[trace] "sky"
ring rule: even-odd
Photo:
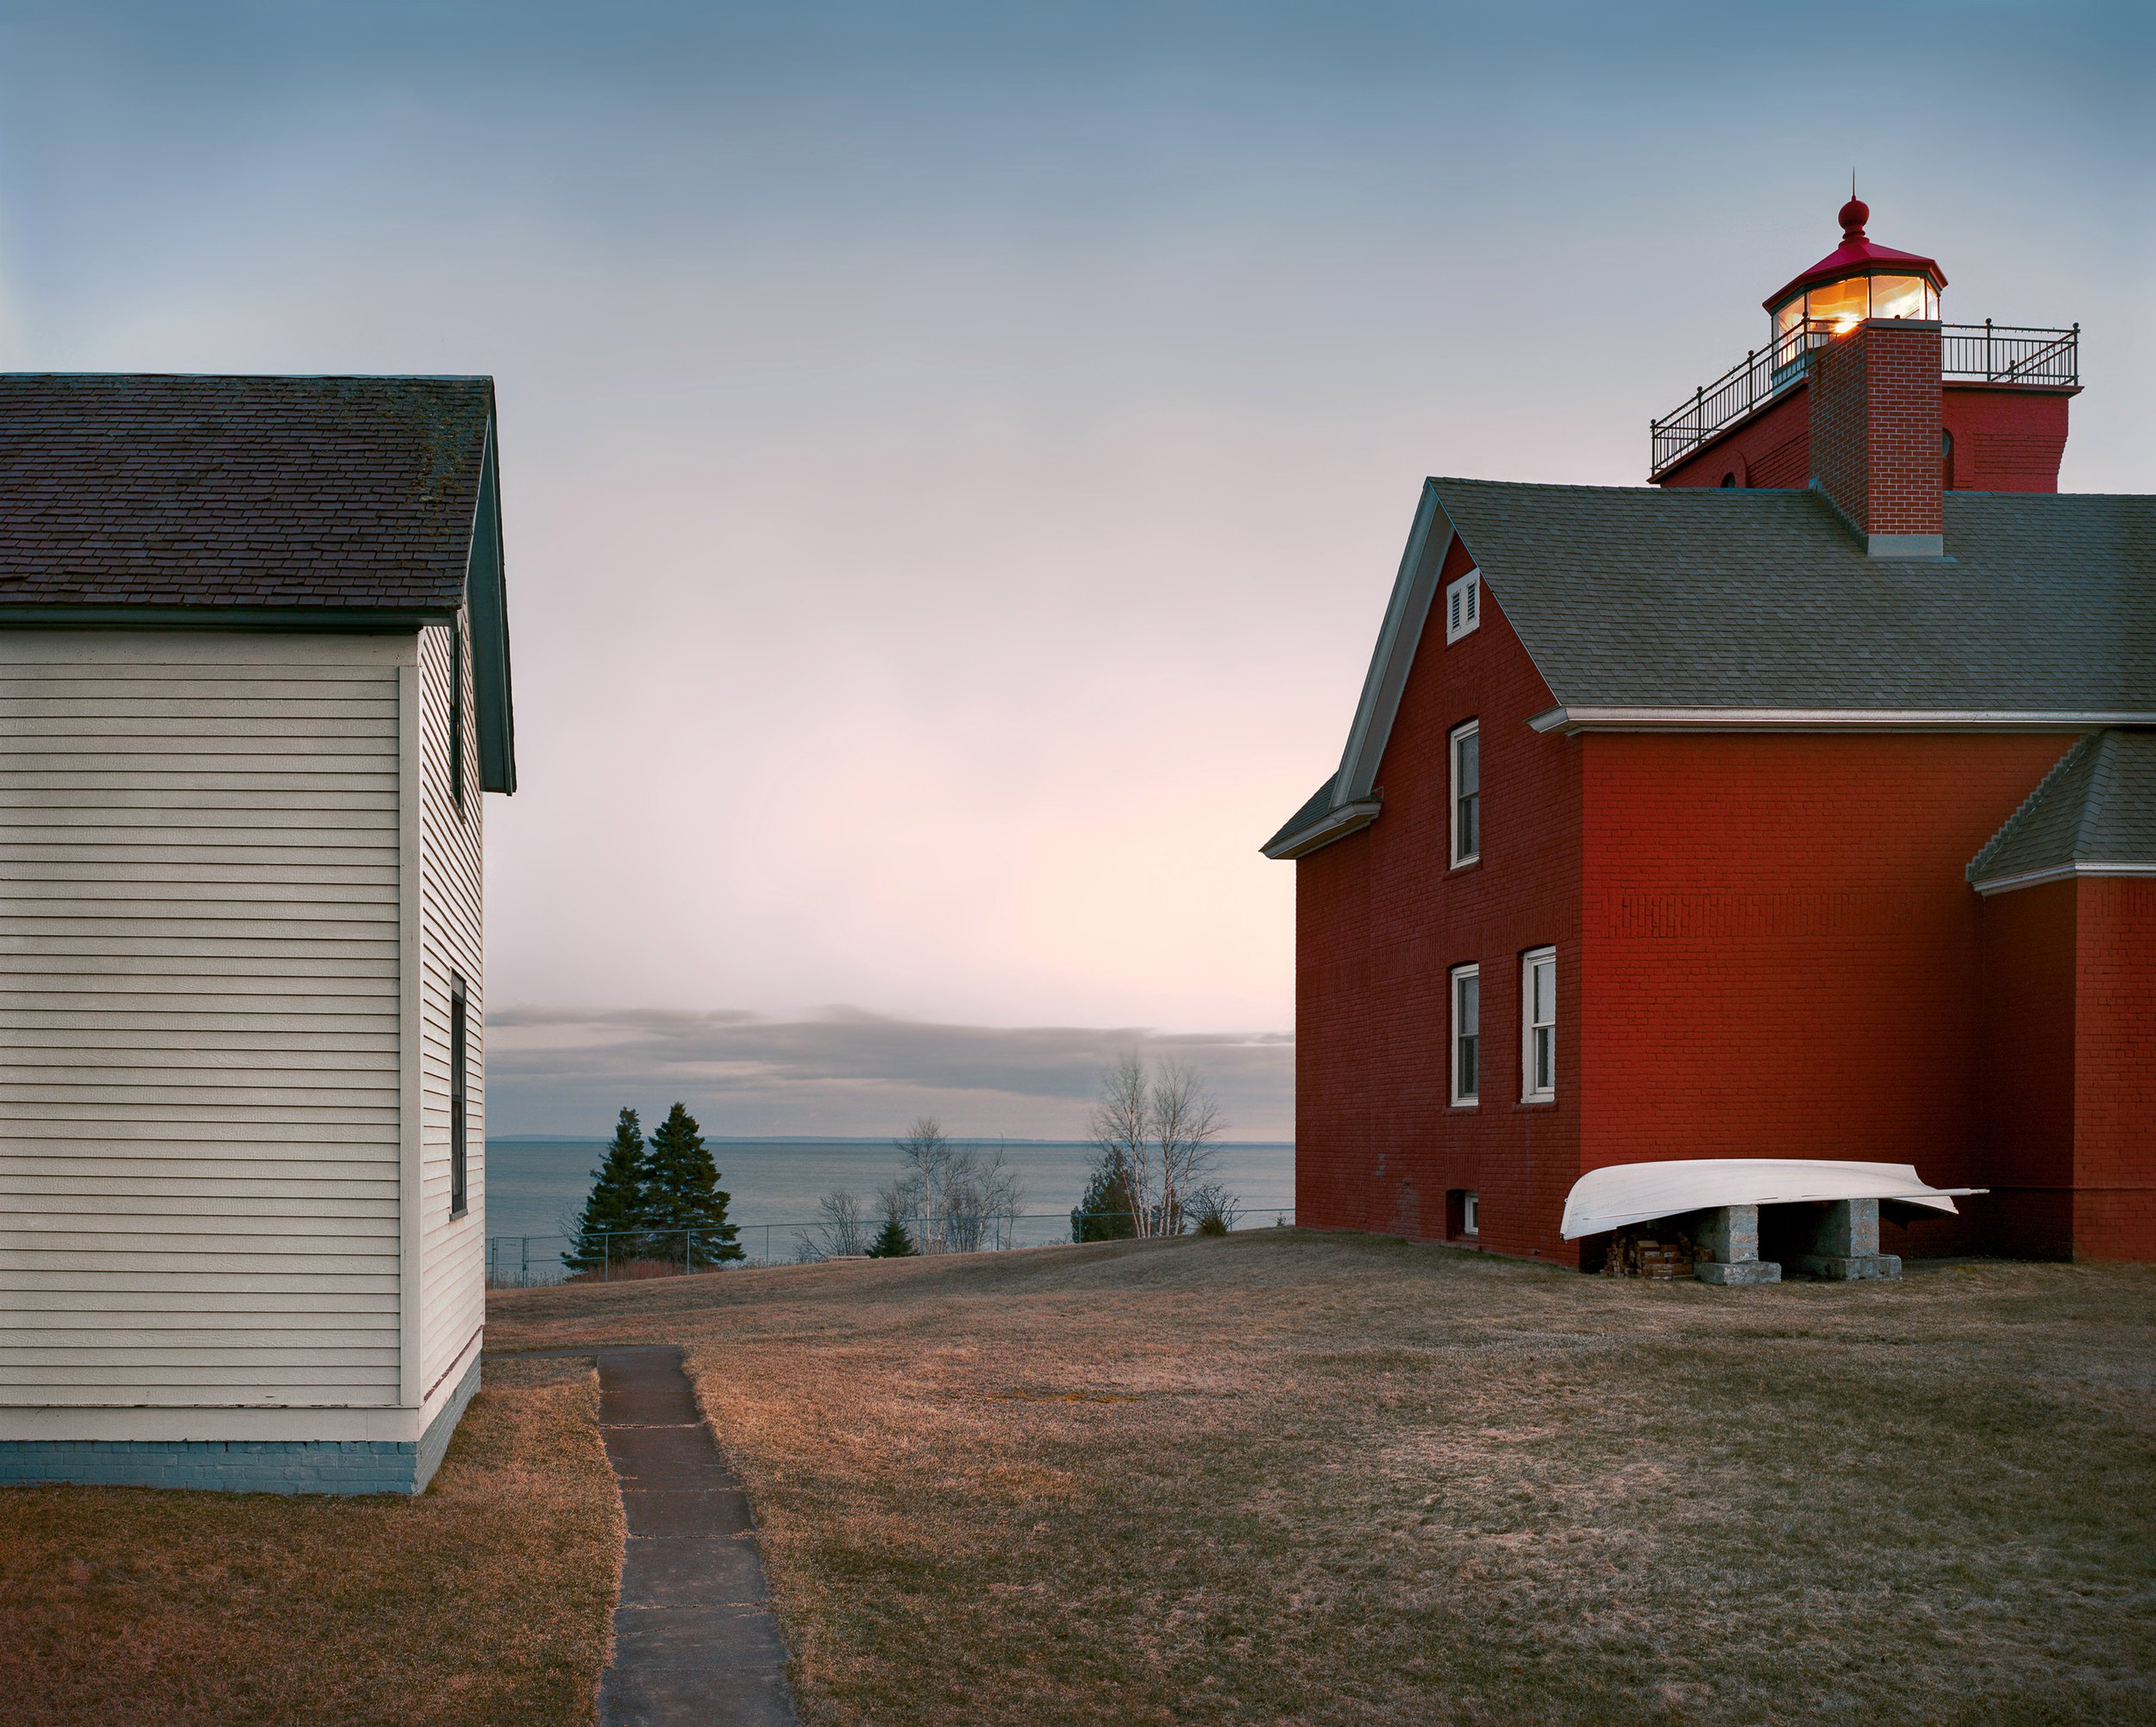
[[[1423,475],[1640,484],[1649,420],[1761,342],[1764,295],[1831,248],[1852,166],[1878,240],[1941,260],[1949,320],[2083,325],[2083,378],[2061,483],[2069,490],[2148,490],[2156,400],[2156,9],[2140,4],[1809,5],[999,4],[104,3],[0,2],[0,363],[9,369],[489,373],[498,380],[521,789],[486,817],[494,1131],[597,1131],[631,1085],[693,1085],[714,1132],[882,1132],[925,1106],[963,1132],[1072,1132],[1104,1046],[1201,1053],[1242,1134],[1281,1134],[1292,1119],[1293,872],[1256,848],[1334,767]]]

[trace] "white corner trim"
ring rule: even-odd
[[[422,714],[423,685],[414,635],[412,660],[398,668],[399,939],[398,981],[398,1274],[399,1341],[398,1404],[417,1411],[425,1404],[425,1388],[421,1381],[423,1343],[423,1171],[422,1053],[423,1030],[422,1001],[423,760]]]
[[[1377,818],[1382,804],[1372,798],[1334,807],[1317,821],[1264,848],[1263,855],[1275,860],[1295,859],[1362,829]]]
[[[1985,896],[2078,876],[2156,878],[2156,864],[2088,862],[2075,861],[1971,884],[1979,895]]]
[[[2105,727],[2156,725],[2156,713],[2016,710],[1928,710],[1669,707],[1665,706],[1586,706],[1564,705],[1536,715],[1528,724],[1537,732],[1705,730],[1933,731],[1971,728],[2009,732],[2078,732]]]

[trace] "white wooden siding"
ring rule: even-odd
[[[485,1139],[481,895],[482,811],[467,626],[454,634],[447,626],[424,629],[419,640],[421,871],[419,939],[422,1134],[420,1343],[419,1393],[432,1399],[453,1391],[455,1367],[482,1327],[485,1299]],[[450,1005],[453,973],[467,986],[467,1211],[459,1218],[450,1216]],[[453,795],[449,754],[453,640],[462,645],[463,801],[461,812]]]
[[[413,637],[0,631],[0,1407],[385,1407],[398,1401],[398,666],[412,660]]]

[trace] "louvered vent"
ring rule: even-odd
[[[1471,570],[1450,584],[1446,590],[1446,641],[1449,644],[1479,627],[1481,581],[1479,571]]]

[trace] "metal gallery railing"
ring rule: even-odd
[[[566,1233],[487,1237],[486,1279],[490,1287],[526,1287],[580,1279],[603,1282],[703,1273],[736,1265],[768,1265],[862,1257],[881,1221],[858,1240],[837,1240],[828,1219],[736,1224],[731,1240],[722,1241],[711,1231],[649,1229],[599,1233],[580,1239]],[[937,1228],[920,1216],[899,1219],[917,1253],[978,1253],[1072,1243],[1081,1222],[1097,1223],[1096,1239],[1128,1239],[1137,1234],[1133,1214],[1060,1212],[939,1221]],[[1238,1209],[1225,1221],[1230,1230],[1293,1225],[1293,1208]]]
[[[1719,379],[1697,387],[1692,398],[1651,424],[1651,477],[1658,477],[1725,430],[1789,391],[1806,376],[1810,354],[1833,339],[1838,325],[1814,319],[1781,332],[1768,349],[1752,351]],[[1941,324],[1942,376],[1953,381],[2068,387],[2078,385],[2078,323],[2064,330],[1999,325],[1989,320],[1981,325]]]
[[[2078,385],[2078,324],[2062,330],[1996,325],[1988,319],[1983,325],[1942,325],[1942,370],[1947,379],[1991,383],[2071,386]]]

